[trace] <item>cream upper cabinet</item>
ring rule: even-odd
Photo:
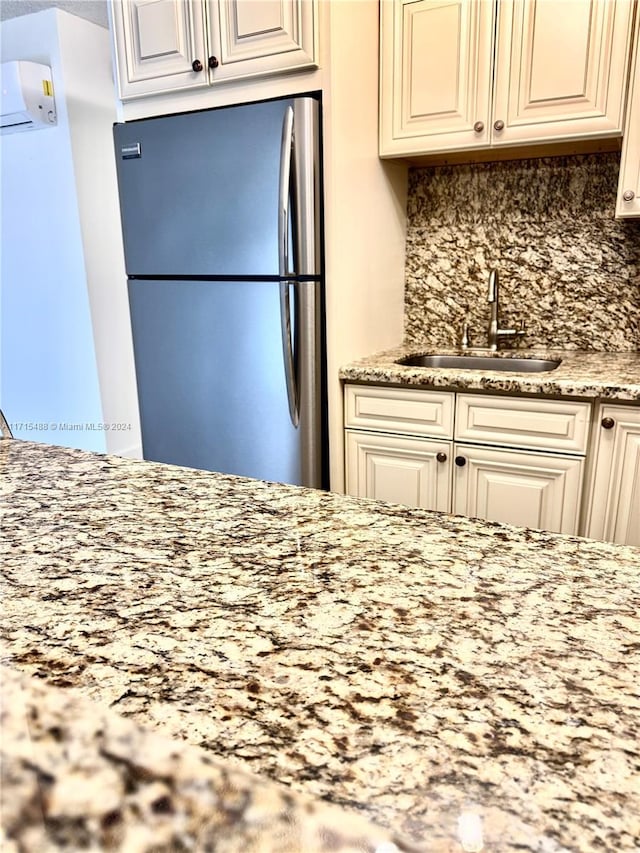
[[[485,147],[490,143],[490,122],[493,42],[495,7],[492,2],[472,2],[460,0],[381,0],[380,154],[389,156],[423,152],[427,143],[432,150]]]
[[[160,91],[184,89],[207,85],[204,8],[198,0],[119,0],[112,0],[112,20],[115,42],[119,94],[122,99],[151,94]]]
[[[493,145],[503,145],[618,135],[622,133],[628,57],[633,5],[630,0],[501,0],[498,7],[493,116]]]
[[[586,536],[623,544],[640,546],[640,408],[608,404],[600,405],[596,418],[596,429],[586,527]]]
[[[126,99],[211,85],[224,81],[265,75],[317,65],[317,0],[113,0],[111,5],[120,98]]]
[[[219,65],[211,71],[211,82],[273,73],[317,65],[315,44],[317,27],[316,14],[317,0],[220,0],[214,3],[209,2],[208,35],[213,54],[219,58]]]
[[[633,4],[631,0],[452,0],[381,0],[381,71],[380,156],[403,156],[469,149],[554,142],[621,135]]]
[[[631,73],[621,159],[620,172],[616,209],[616,217],[640,217],[640,4],[636,12],[636,32],[632,63]]]

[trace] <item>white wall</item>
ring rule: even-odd
[[[1,274],[2,302],[2,408],[16,437],[95,450],[106,450],[104,431],[85,429],[84,424],[102,424],[103,418],[98,381],[71,150],[70,130],[65,98],[55,11],[6,21],[1,27],[2,59],[28,59],[52,66],[58,121],[58,127],[0,137],[2,198],[2,251]]]
[[[17,437],[89,449],[134,455],[140,452],[139,424],[119,219],[111,128],[115,115],[108,31],[61,11],[53,9],[1,23],[2,60],[27,59],[51,65],[58,117],[57,128],[1,136],[2,222],[1,405]],[[21,423],[38,424],[38,428],[14,426]]]
[[[113,142],[113,124],[117,119],[109,34],[105,29],[63,12],[58,12],[58,17],[65,22],[59,29],[67,102],[72,130],[71,139],[86,268],[102,402],[105,420],[109,425],[130,425],[132,429],[111,429],[107,434],[108,452],[141,457],[142,453],[133,355]]]

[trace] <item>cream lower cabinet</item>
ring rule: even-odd
[[[346,474],[347,493],[359,496],[446,512],[450,509],[451,495],[451,442],[441,442],[429,439],[389,435],[371,432],[346,430],[347,469]]]
[[[441,393],[423,389],[401,389],[372,386],[345,385],[346,477],[347,493],[480,518],[570,534],[578,533],[583,477],[590,418],[590,404],[581,402],[468,394]]]
[[[623,544],[640,546],[640,408],[618,405],[602,404],[596,413],[596,427],[585,532],[587,536]]]
[[[449,511],[451,498],[451,453],[452,449],[454,397],[453,393],[348,384],[345,388],[346,457],[346,490],[348,494],[400,503],[434,510]]]
[[[317,66],[317,0],[163,0],[110,0],[119,94],[122,100],[213,85],[219,82],[266,75],[289,70]]]
[[[504,397],[461,393],[457,395],[455,419],[455,460],[453,486],[453,510],[457,513],[480,518],[576,535],[579,529],[582,485],[591,409],[588,403],[537,398]]]
[[[455,444],[454,496],[453,511],[458,514],[527,527],[571,534],[577,533],[579,520],[580,498],[584,460],[580,458],[541,453]]]

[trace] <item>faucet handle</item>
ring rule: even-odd
[[[469,348],[469,325],[467,321],[463,325],[463,330],[461,340],[461,349],[465,350]]]

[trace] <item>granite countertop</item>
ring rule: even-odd
[[[365,357],[342,367],[339,378],[352,382],[417,386],[465,391],[469,390],[591,398],[625,401],[640,401],[640,352],[605,353],[590,351],[562,350],[502,350],[499,356],[555,358],[561,359],[561,363],[555,370],[538,373],[517,373],[486,370],[482,371],[438,368],[410,367],[397,364],[397,359],[416,354],[426,354],[430,352],[460,354],[462,350],[421,348],[406,345]]]
[[[196,850],[240,851],[263,850],[325,852],[340,850],[355,853],[410,850],[389,832],[370,825],[363,817],[291,791],[286,787],[238,769],[221,759],[215,761],[205,750],[163,736],[82,697],[77,690],[56,688],[2,665],[2,786],[0,848],[5,853],[28,851],[73,850],[171,851]]]
[[[7,725],[15,703],[3,703],[3,750],[10,758],[3,790],[4,829],[16,850],[55,850],[56,815],[66,817],[62,829],[106,844],[126,813],[139,842],[126,850],[201,850],[205,846],[175,842],[180,827],[219,825],[221,812],[237,832],[216,850],[312,850],[295,830],[299,795],[321,799],[346,815],[310,818],[309,835],[338,850],[348,835],[353,849],[451,851],[540,851],[637,850],[640,846],[640,550],[327,493],[5,439],[0,442],[0,492],[2,496],[3,652],[25,696],[31,756],[25,756],[25,738]],[[102,764],[90,780],[93,794],[82,815],[81,776],[74,768],[97,742]],[[384,828],[351,830],[347,813]],[[293,827],[290,844],[281,833],[284,801]],[[155,737],[181,742],[170,755]],[[70,701],[84,703],[82,713],[61,711]],[[212,785],[212,816],[200,817]],[[37,824],[45,810],[47,844]]]

